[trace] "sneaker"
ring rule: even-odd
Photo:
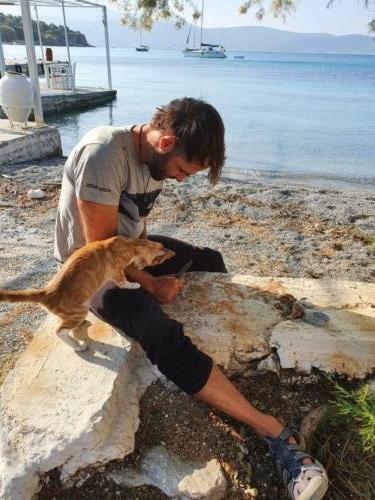
[[[293,437],[297,443],[301,443],[301,438],[299,433],[295,429],[289,428],[285,428],[277,438],[265,438],[270,450],[271,456],[275,459],[278,470],[288,491],[289,497],[293,500],[321,500],[324,496],[328,488],[328,480],[326,472],[323,466],[303,449],[300,444],[289,444],[289,437]],[[312,463],[303,464],[304,459],[310,459]]]

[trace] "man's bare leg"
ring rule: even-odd
[[[248,424],[261,438],[268,437],[275,438],[280,435],[284,427],[275,417],[265,414],[254,407],[238,390],[220,370],[216,365],[213,365],[210,375],[205,385],[194,397],[210,405],[232,417],[242,422]],[[311,463],[311,459],[302,460],[304,464]],[[297,443],[292,436],[289,440],[290,443]]]
[[[261,437],[277,437],[283,429],[282,425],[277,419],[258,410],[248,401],[218,368],[214,364],[205,386],[193,396],[236,419],[247,424]]]

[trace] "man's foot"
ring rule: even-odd
[[[327,475],[323,466],[309,455],[300,445],[301,439],[299,434],[296,430],[289,428],[285,428],[277,438],[265,438],[271,453],[276,462],[279,472],[288,491],[289,497],[293,500],[319,500],[323,498],[328,488],[328,480]],[[292,439],[296,441],[291,443]]]

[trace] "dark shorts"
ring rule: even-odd
[[[90,310],[98,317],[139,342],[148,357],[168,379],[173,381],[178,387],[188,394],[194,394],[200,391],[206,383],[212,367],[212,359],[207,355],[198,349],[184,333],[182,325],[165,314],[160,306],[149,293],[142,289],[131,290],[119,288],[115,284],[109,283],[92,298]],[[175,256],[162,264],[146,269],[151,275],[158,276],[175,274],[190,260],[194,261],[189,271],[227,272],[221,254],[214,250],[207,248],[200,248],[172,238],[150,235],[148,239],[161,242],[165,247],[175,251]]]

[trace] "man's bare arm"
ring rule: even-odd
[[[115,235],[116,231],[118,216],[118,206],[113,206],[105,205],[79,199],[77,199],[78,206],[85,237],[86,243],[106,239]],[[161,303],[167,303],[172,301],[180,290],[182,285],[181,281],[171,277],[161,277],[155,278],[145,271],[137,269],[130,265],[126,270],[126,275],[138,283]]]
[[[77,199],[78,206],[85,237],[86,243],[106,239],[115,235],[118,217],[118,206],[106,205],[94,203],[94,202]]]

